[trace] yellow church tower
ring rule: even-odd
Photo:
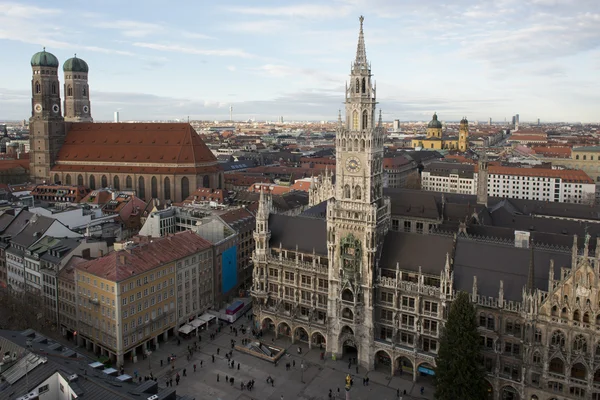
[[[469,136],[468,121],[465,116],[460,122],[459,131],[458,150],[461,152],[465,152],[467,151],[469,147],[469,143],[468,138]]]

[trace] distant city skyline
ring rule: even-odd
[[[456,121],[465,116],[472,121],[500,123],[518,113],[522,122],[598,122],[600,55],[600,3],[593,0],[506,0],[490,2],[482,0],[460,0],[451,5],[444,1],[345,0],[323,1],[253,1],[192,2],[176,9],[154,0],[121,2],[115,0],[82,3],[60,0],[50,3],[29,0],[10,2],[0,0],[0,45],[5,55],[0,71],[4,78],[0,86],[0,120],[20,120],[29,118],[31,111],[31,56],[44,47],[63,62],[75,53],[90,65],[89,79],[93,118],[98,121],[112,121],[117,110],[121,120],[228,120],[233,105],[233,119],[284,120],[335,120],[342,105],[344,87],[356,49],[359,15],[364,15],[367,52],[377,83],[379,105],[385,120],[427,121],[435,110],[442,121]]]

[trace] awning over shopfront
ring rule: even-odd
[[[195,329],[194,327],[188,324],[186,324],[184,325],[178,329],[178,332],[185,334],[188,334]]]

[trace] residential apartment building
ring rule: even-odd
[[[108,356],[120,367],[126,356],[136,362],[139,355],[159,346],[159,341],[166,341],[174,332],[178,321],[177,264],[194,259],[196,264],[200,264],[207,249],[206,241],[193,232],[187,231],[161,238],[147,239],[140,239],[139,243],[128,242],[123,250],[112,252],[105,256],[75,266],[75,278],[77,302],[78,340],[80,345],[84,345],[98,354]]]
[[[488,194],[493,197],[524,199],[571,203],[592,204],[595,200],[595,185],[592,179],[584,172],[580,170],[565,170],[541,168],[527,168],[496,166],[489,166],[487,173]],[[438,162],[430,164],[422,173],[421,181],[423,190],[463,194],[476,194],[479,170],[477,166],[466,164],[459,164]]]
[[[62,335],[70,339],[77,335],[77,294],[75,282],[75,266],[88,261],[81,257],[71,257],[69,261],[60,271],[57,278],[58,284],[58,306],[59,324]]]

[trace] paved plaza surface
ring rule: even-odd
[[[209,335],[215,330],[216,324],[202,332],[198,350],[194,351],[189,362],[186,357],[188,345],[193,347],[198,338],[194,336],[177,344],[177,338],[170,338],[167,343],[160,343],[159,349],[155,351],[146,359],[139,357],[137,364],[127,360],[125,364],[125,372],[133,376],[136,371],[141,377],[151,374],[158,379],[159,387],[164,387],[168,378],[172,377],[178,395],[187,395],[199,400],[281,400],[282,396],[284,400],[306,400],[329,399],[329,389],[333,392],[333,399],[346,399],[345,386],[345,378],[349,372],[355,381],[350,392],[350,399],[397,400],[396,392],[400,389],[402,400],[425,399],[433,399],[433,388],[430,380],[413,382],[410,376],[390,376],[390,369],[370,371],[360,368],[357,375],[355,364],[348,368],[348,360],[320,360],[320,351],[317,345],[309,351],[308,344],[301,342],[291,343],[290,338],[282,337],[273,341],[273,335],[265,335],[261,340],[287,349],[287,354],[280,359],[277,365],[250,355],[231,349],[231,340],[235,339],[237,344],[241,344],[241,338],[252,338],[248,333],[244,336],[239,331],[240,325],[248,326],[250,322],[245,316],[232,325],[238,329],[238,337],[230,332],[230,324],[224,323],[221,332],[211,341]],[[251,391],[241,390],[240,383],[254,379],[256,384]],[[235,368],[231,369],[225,356],[228,351],[233,351],[232,358],[235,362]],[[174,365],[167,364],[167,357],[174,354],[177,356]],[[181,377],[180,383],[176,386],[175,376],[178,372]],[[234,377],[234,385],[225,381],[226,377]],[[363,382],[364,377],[369,377],[369,385],[364,387]],[[295,362],[295,366],[286,371],[286,364]],[[273,386],[266,381],[269,376],[275,381]],[[420,394],[421,386],[425,388],[423,396]],[[298,355],[297,348],[302,348],[302,353]],[[196,373],[192,370],[195,363],[197,367]],[[182,376],[185,368],[187,376]],[[212,362],[213,353],[216,361]],[[301,364],[305,367],[302,373]],[[163,362],[162,368],[160,362],[161,358]]]

